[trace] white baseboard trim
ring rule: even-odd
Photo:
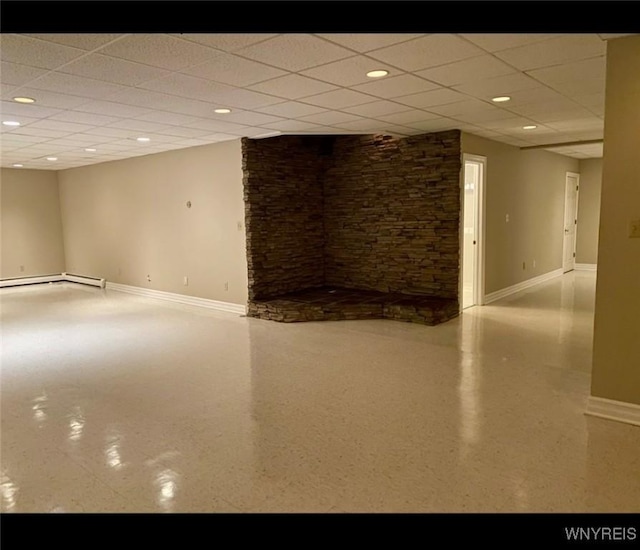
[[[0,288],[27,285],[39,284],[53,282],[61,282],[65,280],[62,274],[54,274],[52,275],[38,276],[4,279],[0,280]]]
[[[552,279],[559,276],[563,275],[563,270],[561,268],[524,281],[503,289],[485,295],[483,302],[485,305],[516,293]]]
[[[152,298],[211,309],[242,315],[246,314],[246,306],[225,302],[184,295],[156,290],[109,282],[106,282],[106,289],[118,291],[145,297]]]
[[[597,271],[597,264],[576,263],[574,269],[577,271]]]
[[[63,273],[59,274],[40,276],[4,279],[0,280],[0,288],[27,285],[39,284],[53,282],[72,282],[104,288],[106,283],[105,279],[70,274]]]
[[[588,400],[587,408],[585,412],[588,415],[640,426],[640,405],[632,403],[618,401],[594,396],[590,396]]]

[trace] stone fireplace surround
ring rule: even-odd
[[[459,130],[452,130],[403,138],[380,135],[282,136],[256,140],[244,138],[242,142],[249,290],[248,316],[284,322],[353,319],[388,318],[434,325],[458,316],[460,185],[461,154]]]

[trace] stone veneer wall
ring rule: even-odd
[[[460,131],[453,130],[405,138],[385,136],[284,136],[259,140],[243,139],[244,189],[249,277],[249,302],[325,285],[347,288],[432,296],[458,301],[460,188],[459,181],[461,164]]]
[[[250,300],[324,285],[323,250],[324,243],[323,222],[323,195],[321,178],[323,158],[318,152],[320,143],[316,137],[311,139],[298,136],[284,136],[272,139],[252,140],[246,138],[242,140],[244,197],[245,205],[249,291]]]
[[[460,178],[461,161],[460,132],[453,130],[398,139],[387,136],[345,136],[336,138],[330,164],[324,176],[325,282],[331,286],[434,296],[453,299],[458,298],[459,254]]]

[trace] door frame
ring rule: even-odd
[[[565,177],[564,202],[563,225],[562,227],[563,231],[562,235],[563,239],[562,256],[562,262],[561,262],[563,273],[567,273],[575,269],[576,260],[575,259],[577,244],[577,224],[578,218],[579,196],[580,174],[575,172],[567,171]],[[566,271],[564,261],[566,254],[566,241],[564,232],[567,225],[566,212],[566,200],[567,185],[570,177],[573,177],[577,179],[574,220],[574,234],[572,256],[573,254],[573,264],[572,268]]]
[[[474,300],[476,305],[484,305],[485,301],[485,249],[486,227],[485,221],[486,211],[486,198],[487,157],[463,152],[462,159],[462,167],[460,181],[461,212],[459,233],[460,245],[459,290],[459,307],[462,312],[463,281],[464,243],[464,193],[465,167],[467,162],[474,162],[480,165],[476,207],[477,236],[476,255],[476,269],[474,285]]]

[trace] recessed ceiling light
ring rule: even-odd
[[[218,114],[227,114],[231,113],[231,109],[225,108],[219,108],[214,110],[214,112]]]
[[[15,127],[20,126],[20,122],[16,121],[8,120],[7,121],[3,121],[2,124],[6,126],[10,126]]]
[[[36,100],[32,98],[28,97],[14,97],[13,99],[15,102],[22,103],[26,104],[35,103]]]
[[[537,128],[537,126],[535,125],[526,125],[522,127],[525,130],[532,130]]]
[[[23,164],[15,163],[17,164],[13,164],[13,167],[19,168],[23,167]]]
[[[388,71],[384,70],[374,70],[367,73],[366,74],[367,77],[372,78],[380,78],[388,75],[389,73]]]
[[[150,138],[146,137],[139,137],[137,138],[136,138],[138,142],[149,142],[150,140]]]
[[[51,161],[56,161],[59,159],[56,157],[47,157],[46,160]]]
[[[511,97],[509,96],[499,96],[492,98],[492,101],[497,103],[506,102],[511,100]]]
[[[85,148],[84,150],[87,152],[95,152],[98,150],[94,148]]]

